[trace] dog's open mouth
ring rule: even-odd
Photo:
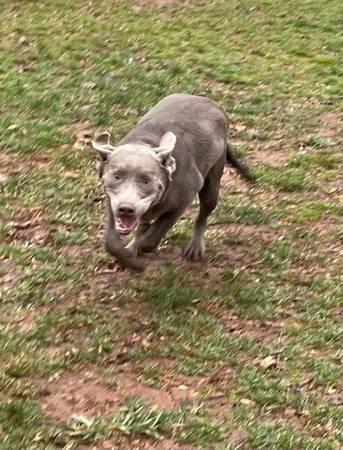
[[[127,235],[131,233],[135,228],[137,224],[137,220],[135,217],[129,216],[116,216],[115,219],[116,230],[121,234],[123,235]]]

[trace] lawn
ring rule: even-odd
[[[149,0],[37,1],[1,0],[0,47],[0,449],[9,449],[245,449],[340,449],[343,445],[342,311],[343,234],[340,220],[343,214],[342,152],[342,120],[340,115],[343,87],[341,60],[341,4],[340,0],[183,1]],[[258,178],[253,187],[228,168],[223,178],[220,202],[208,229],[208,260],[195,265],[181,260],[181,251],[191,234],[192,207],[169,235],[157,254],[151,256],[144,276],[119,269],[102,247],[104,207],[89,140],[95,131],[110,129],[114,141],[125,134],[152,105],[173,91],[209,95],[227,110],[231,123],[230,137],[237,154],[248,163]]]

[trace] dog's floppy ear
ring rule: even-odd
[[[103,162],[105,162],[108,158],[114,149],[110,144],[110,135],[107,131],[102,133],[95,136],[91,143],[93,149],[96,150],[102,161]]]
[[[167,171],[169,179],[171,180],[173,172],[176,170],[176,163],[175,159],[171,154],[174,149],[176,142],[177,138],[176,138],[175,134],[169,131],[164,134],[161,139],[159,146],[156,150],[157,156],[160,163],[165,169]]]

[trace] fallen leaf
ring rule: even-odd
[[[338,391],[333,387],[329,387],[327,391],[328,394],[334,394]]]
[[[268,368],[276,366],[277,361],[273,356],[269,356],[263,359],[264,360],[259,361],[259,365],[263,368],[267,369]]]
[[[7,180],[8,182],[9,177],[8,175],[1,173],[0,174],[0,184],[6,184]]]
[[[78,131],[76,135],[76,140],[73,146],[74,148],[82,150],[83,149],[90,144],[91,139],[92,135],[92,131],[88,129],[82,129]]]
[[[71,417],[71,419],[75,421],[85,425],[88,427],[89,427],[93,424],[94,420],[92,419],[90,419],[85,416],[81,415],[73,414]]]
[[[93,106],[93,104],[87,104],[80,106],[80,108],[79,109],[84,112],[86,112],[90,111],[90,110]]]
[[[23,45],[25,42],[26,44],[27,38],[27,37],[23,35],[24,36],[21,36],[18,40],[18,44]]]
[[[19,65],[18,66],[18,70],[17,68],[18,73],[22,73],[26,72],[30,70],[34,67],[34,63],[31,61],[32,62],[23,63]]]
[[[240,132],[246,130],[247,126],[243,124],[238,122],[236,123],[232,123],[230,126],[230,128],[238,132]]]
[[[332,418],[330,418],[326,424],[325,424],[323,428],[327,431],[329,432],[333,430],[334,428],[334,426]]]
[[[144,350],[146,350],[151,347],[151,343],[146,339],[143,339],[141,343],[141,347],[142,346]]]
[[[86,58],[84,59],[82,59],[80,63],[82,67],[89,68],[92,66],[92,63],[90,59]]]
[[[89,129],[82,129],[77,132],[76,137],[79,140],[83,140],[91,137],[92,135],[92,131]]]
[[[32,222],[30,221],[21,222],[17,222],[13,221],[14,222],[9,222],[9,226],[16,229],[26,229],[30,226]]]
[[[286,408],[285,412],[284,413],[286,417],[292,417],[296,415],[296,410],[293,408]]]
[[[65,176],[69,178],[79,178],[79,173],[75,171],[67,171],[66,173],[65,171]]]
[[[254,404],[254,401],[246,398],[242,398],[244,399],[240,399],[240,403],[244,405],[250,405]]]
[[[301,387],[306,385],[307,384],[311,383],[313,380],[313,376],[310,376],[306,378],[299,383],[300,388]]]
[[[260,129],[256,128],[253,128],[249,130],[248,133],[251,138],[256,138],[258,137],[260,133]]]
[[[127,114],[131,114],[137,116],[139,115],[139,111],[138,110],[134,108],[128,107],[128,109],[127,107],[125,111]]]
[[[76,141],[73,146],[74,149],[79,150],[83,150],[85,148],[85,144],[81,142],[77,141]]]
[[[87,82],[82,83],[82,87],[86,89],[94,89],[96,87],[96,83],[89,81]]]
[[[50,232],[51,231],[43,229],[39,230],[39,229],[34,233],[33,240],[36,243],[46,243],[48,239]]]

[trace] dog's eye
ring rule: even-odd
[[[150,183],[151,179],[147,177],[142,177],[141,182],[146,185]]]
[[[120,181],[121,179],[121,175],[118,173],[113,173],[113,175],[112,175],[114,180],[116,181]]]

